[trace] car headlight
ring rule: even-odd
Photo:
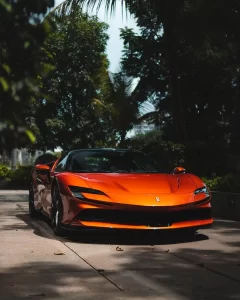
[[[203,193],[209,195],[210,195],[209,189],[205,186],[201,188],[195,190],[194,193],[195,195]]]
[[[94,194],[101,195],[107,195],[101,191],[89,188],[73,186],[68,186],[71,192],[75,198],[81,199],[85,199],[84,195],[82,193]]]

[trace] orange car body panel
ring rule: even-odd
[[[211,194],[202,193],[195,195],[194,191],[199,188],[203,188],[204,184],[200,178],[194,175],[186,173],[182,174],[142,174],[96,173],[89,173],[55,172],[55,168],[58,162],[57,160],[51,168],[49,174],[39,174],[36,169],[32,174],[32,180],[34,188],[34,200],[36,208],[41,208],[44,213],[51,216],[51,190],[53,179],[58,185],[63,204],[63,213],[62,224],[67,227],[82,228],[104,228],[127,229],[135,229],[140,230],[190,228],[190,227],[199,228],[213,223],[213,219],[211,215]],[[105,195],[85,193],[81,193],[86,199],[78,199],[73,196],[69,186],[83,187],[102,191]],[[171,216],[171,222],[162,224],[151,220],[151,215],[156,216],[156,214]],[[145,215],[148,216],[148,221],[143,220]],[[95,218],[94,214],[101,217]],[[206,212],[206,216],[200,217]],[[93,212],[93,216],[91,219],[91,212]],[[117,219],[114,221],[115,214]],[[36,179],[41,177],[40,181]],[[141,215],[143,219],[141,224]],[[123,220],[119,219],[123,216]]]

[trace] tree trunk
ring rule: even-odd
[[[240,124],[240,74],[238,77],[238,85],[236,93],[235,101],[235,105],[232,116],[231,121],[231,132],[230,145],[230,149],[231,153],[232,153],[239,156],[240,140],[240,130],[239,132]]]
[[[119,145],[122,149],[125,145],[126,131],[124,130],[120,132],[120,141]]]
[[[166,56],[168,61],[169,71],[169,82],[170,92],[172,100],[172,107],[173,119],[175,128],[176,136],[176,141],[180,143],[186,143],[187,139],[186,122],[184,114],[184,110],[181,99],[180,92],[178,76],[177,64],[176,41],[175,31],[176,29],[176,19],[177,15],[176,11],[176,7],[173,0],[167,0],[166,2],[165,21],[163,25],[164,31],[164,38],[165,42]]]

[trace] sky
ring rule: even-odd
[[[113,16],[107,15],[105,13],[104,7],[101,7],[97,15],[99,17],[100,21],[106,22],[109,26],[108,32],[109,36],[108,44],[107,47],[106,51],[108,55],[108,58],[110,62],[110,68],[109,66],[110,71],[115,72],[119,71],[119,65],[120,59],[122,54],[121,53],[123,49],[123,43],[121,39],[120,38],[120,28],[124,28],[126,26],[130,28],[133,28],[137,33],[138,29],[136,23],[134,19],[128,15],[127,19],[124,12],[124,16],[122,16],[122,13],[121,6],[120,2],[117,2],[115,14]],[[63,2],[63,0],[55,0],[55,6],[56,6]],[[96,10],[91,13],[96,15]]]

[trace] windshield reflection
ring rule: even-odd
[[[159,166],[151,157],[146,155],[143,153],[135,151],[80,151],[73,156],[70,164],[69,169],[71,172],[98,173],[160,173],[161,171]]]

